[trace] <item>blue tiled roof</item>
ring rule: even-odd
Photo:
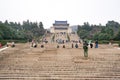
[[[67,21],[55,21],[55,24],[68,24]]]

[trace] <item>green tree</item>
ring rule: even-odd
[[[120,29],[118,33],[115,37],[115,40],[120,40]]]
[[[43,26],[42,22],[39,23],[39,28],[42,29],[44,29]]]
[[[8,20],[7,20],[3,23],[4,22],[0,21],[0,39],[32,39],[34,37],[39,37],[43,35],[45,31],[43,27],[42,21],[40,24],[41,28],[39,26],[37,22],[30,22],[29,20],[25,21],[24,20],[22,24],[21,25],[19,21],[18,23],[16,22],[8,22]]]
[[[108,24],[107,22],[106,27],[110,27],[119,28],[120,26],[120,24],[118,22],[112,21],[108,21]]]
[[[0,34],[3,40],[4,39],[11,39],[13,36],[12,31],[13,30],[8,27],[2,24],[0,24]]]
[[[89,34],[88,31],[84,30],[80,30],[79,32],[78,30],[78,34],[82,39],[87,38],[88,34]]]

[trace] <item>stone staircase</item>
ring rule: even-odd
[[[54,41],[56,42],[56,40],[64,40],[64,41],[68,40],[67,34],[48,34],[46,35],[50,35],[45,37],[48,42],[50,43],[52,39],[53,36],[55,35]],[[70,41],[79,41],[80,39],[78,35],[76,34],[68,34],[70,38]]]
[[[64,48],[58,48],[60,49],[55,48],[55,45],[49,44],[49,48],[39,48],[41,47],[35,48],[30,48],[29,49],[28,44],[23,44],[16,46],[16,48],[10,48],[6,50],[1,53],[3,57],[0,57],[0,80],[120,80],[120,56],[119,49],[114,49],[110,48],[106,49],[99,48],[101,49],[89,49],[89,56],[87,59],[83,57],[83,50],[82,48],[74,49],[76,48],[72,48],[66,49],[68,48],[62,49]]]
[[[79,41],[79,36],[76,34],[70,34],[72,35],[68,35],[70,36],[70,40],[75,41]]]
[[[55,34],[55,40],[59,39],[63,40],[67,40],[67,34]]]

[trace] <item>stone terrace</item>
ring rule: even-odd
[[[99,45],[101,46],[97,49],[93,48],[94,49],[89,49],[89,56],[87,59],[83,57],[83,50],[81,45],[78,49],[72,48],[70,48],[70,44],[67,48],[56,48],[56,44],[48,44],[44,45],[47,47],[43,48],[40,48],[40,44],[37,48],[30,48],[30,46],[27,42],[27,44],[17,44],[15,48],[9,48],[1,52],[0,53],[0,80],[120,80],[120,49],[118,48],[110,47],[107,45]]]

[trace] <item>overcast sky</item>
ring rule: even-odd
[[[106,24],[108,20],[112,20],[116,21],[120,23],[120,0],[0,0],[0,21],[4,21],[6,20],[15,22],[21,22],[28,19],[31,21],[43,22],[44,28],[48,28],[51,27],[55,20],[67,20],[70,25],[76,25],[80,24],[81,26],[84,22],[88,22],[91,24],[97,24],[102,23],[100,24],[104,25]]]

